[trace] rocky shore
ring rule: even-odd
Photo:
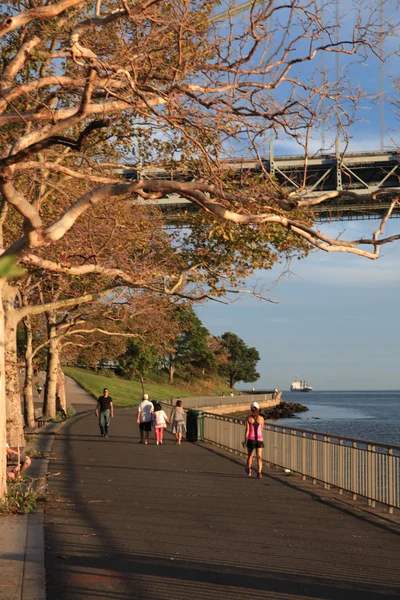
[[[294,417],[296,413],[305,412],[309,410],[306,406],[296,402],[287,402],[283,401],[278,405],[269,409],[261,409],[261,415],[266,419],[277,419],[290,418]]]
[[[308,407],[296,402],[288,402],[284,401],[273,407],[269,408],[260,408],[260,414],[267,420],[273,420],[287,418],[295,418],[296,413],[305,412],[309,410]],[[251,411],[247,410],[246,412],[238,411],[235,416],[241,417],[247,417]],[[227,415],[229,416],[233,416],[235,415]]]

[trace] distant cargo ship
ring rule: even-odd
[[[313,388],[304,380],[301,380],[295,379],[292,383],[290,387],[290,391],[293,392],[311,392]]]

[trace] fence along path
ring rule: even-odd
[[[264,436],[265,446],[263,457],[265,462],[288,469],[303,476],[323,483],[326,487],[333,486],[337,487],[340,493],[347,491],[353,493],[353,500],[360,496],[367,498],[369,505],[374,507],[376,502],[386,504],[392,514],[394,508],[400,508],[400,447],[390,446],[320,433],[312,432],[266,423]],[[205,413],[204,418],[204,440],[240,454],[245,453],[242,445],[243,437],[244,419]]]
[[[246,477],[243,460],[210,445],[185,443],[178,448],[168,432],[163,446],[155,446],[153,433],[150,446],[140,445],[135,409],[117,409],[107,439],[100,437],[96,418],[92,409],[87,413],[81,412],[67,422],[54,441],[50,471],[60,475],[49,478],[50,496],[45,508],[46,543],[47,598],[60,600],[107,599],[118,600],[214,600],[335,600],[381,600],[395,597],[400,587],[400,571],[398,567],[399,530],[396,526],[359,512],[354,515],[345,507],[330,504],[328,492],[325,499],[292,485],[298,480],[268,468],[262,481]]]

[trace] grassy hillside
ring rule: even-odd
[[[92,371],[75,367],[64,367],[64,372],[82,386],[82,387],[96,398],[102,394],[104,388],[107,387],[115,405],[127,407],[137,405],[141,399],[142,393],[142,388],[140,382],[134,381],[129,381],[115,376],[111,377],[97,374]],[[166,400],[172,397],[176,398],[203,395],[220,395],[223,391],[228,395],[228,390],[227,386],[215,384],[214,386],[206,385],[203,389],[199,389],[199,385],[197,384],[194,392],[193,388],[181,388],[168,385],[148,383],[144,384],[145,392],[149,394],[150,399]]]

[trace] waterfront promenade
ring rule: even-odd
[[[55,438],[49,465],[49,474],[60,473],[49,479],[50,500],[45,506],[45,531],[47,600],[126,600],[277,599],[375,600],[400,596],[400,572],[398,565],[400,529],[396,523],[377,518],[325,497],[322,489],[304,488],[299,480],[270,469],[261,481],[245,476],[244,461],[206,444],[184,444],[177,448],[168,432],[163,446],[140,446],[134,410],[117,408],[108,439],[100,438],[92,398],[87,407],[81,394],[78,414],[64,425]]]

